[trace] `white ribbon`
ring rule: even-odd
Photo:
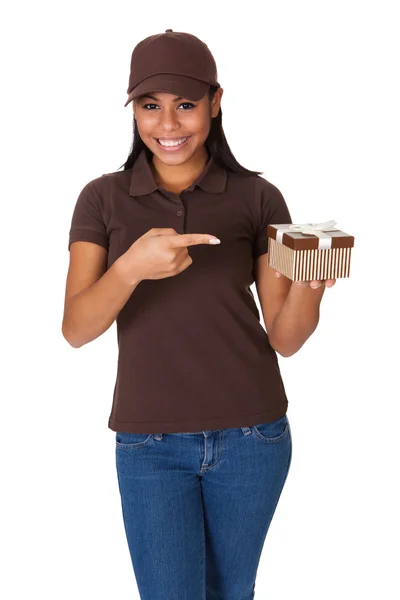
[[[298,224],[292,224],[288,227],[290,228],[277,226],[276,241],[282,244],[283,233],[288,232],[300,232],[304,234],[309,234],[317,236],[319,238],[318,243],[318,249],[329,249],[332,245],[332,237],[323,231],[336,231],[338,230],[332,226],[336,224],[336,221],[332,220],[324,223],[309,223],[297,225]]]

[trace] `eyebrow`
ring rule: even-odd
[[[160,101],[157,97],[147,94],[142,96],[141,95],[140,99],[149,98],[150,98],[157,101],[158,102]],[[184,98],[179,96],[175,98],[174,97],[173,102],[176,102]]]

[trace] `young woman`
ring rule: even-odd
[[[295,284],[268,267],[267,224],[293,222],[281,191],[258,173],[240,166],[230,150],[223,131],[221,101],[223,91],[218,82],[215,61],[207,45],[193,35],[169,30],[141,41],[132,52],[127,105],[131,102],[134,116],[134,144],[122,171],[105,174],[86,184],[79,196],[73,214],[69,240],[70,262],[67,280],[62,334],[76,348],[99,337],[116,319],[119,349],[118,368],[109,426],[116,434],[116,464],[125,530],[141,600],[191,599],[246,600],[254,599],[256,574],[264,541],[290,468],[292,449],[287,400],[276,355],[290,356],[299,350],[318,325],[319,306],[325,288],[336,281]],[[255,282],[266,327],[262,328],[250,285]]]

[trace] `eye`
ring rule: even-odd
[[[182,102],[179,106],[186,106],[193,107],[194,109],[195,105],[193,103],[189,102],[185,102],[183,104]],[[144,105],[141,107],[147,110],[151,110],[153,109],[148,109],[145,107],[154,106],[158,106],[158,105],[153,103],[149,103]],[[183,109],[186,110],[188,109]]]

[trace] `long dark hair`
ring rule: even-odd
[[[263,172],[252,171],[247,169],[238,163],[230,149],[223,130],[222,121],[222,110],[220,107],[219,114],[211,120],[211,125],[209,134],[205,143],[207,149],[209,153],[214,159],[217,164],[229,171],[240,173],[247,175],[262,175]],[[119,167],[125,170],[131,168],[134,164],[143,148],[144,149],[150,162],[153,154],[142,140],[139,134],[136,119],[134,118],[133,142],[130,153],[125,163]],[[210,86],[208,93],[209,99],[211,101],[218,87],[214,86]]]

